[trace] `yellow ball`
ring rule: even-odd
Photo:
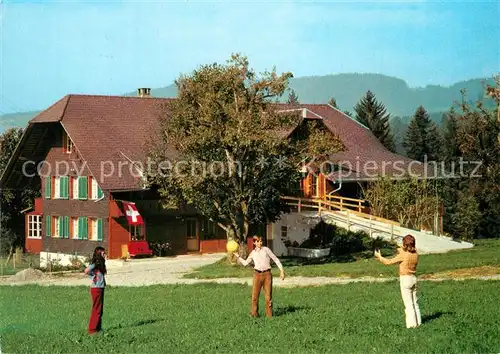
[[[232,253],[237,251],[239,247],[238,243],[233,240],[231,240],[227,242],[226,247],[227,251]]]

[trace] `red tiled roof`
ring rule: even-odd
[[[137,170],[130,166],[130,160],[145,162],[147,157],[147,145],[151,137],[151,133],[158,124],[159,115],[168,109],[168,103],[174,99],[84,95],[68,95],[31,120],[30,123],[56,122],[60,121],[94,176],[100,180],[101,188],[107,190],[117,190],[140,189],[142,183]],[[354,162],[358,160],[364,162],[370,160],[377,162],[403,160],[408,163],[412,160],[389,152],[368,129],[340,111],[326,104],[301,104],[293,106],[285,104],[278,104],[280,110],[295,110],[305,119],[321,119],[329,130],[340,137],[346,147],[346,151],[332,154],[331,159],[341,161],[347,160]],[[101,179],[109,170],[111,163],[115,166],[115,173],[108,177]],[[129,164],[122,168],[120,176],[117,171],[120,162]],[[287,136],[290,132],[282,131],[280,135]]]
[[[152,128],[158,126],[158,118],[165,106],[172,99],[165,99],[111,96],[73,95],[68,95],[33,119],[29,123],[54,122],[58,118],[92,173],[99,181],[101,188],[107,190],[123,190],[140,188],[142,183],[139,172],[130,161],[146,163],[147,145],[151,137]],[[65,109],[61,109],[64,103]]]

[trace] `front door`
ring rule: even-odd
[[[187,246],[187,250],[188,252],[192,252],[199,251],[199,244],[198,225],[198,221],[195,219],[188,219],[186,222],[186,232]]]

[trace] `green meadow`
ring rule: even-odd
[[[88,287],[24,286],[0,286],[0,342],[2,353],[271,353],[485,353],[500,352],[500,315],[498,310],[500,281],[488,280],[450,281],[420,281],[419,286],[419,300],[424,324],[418,329],[406,329],[404,325],[404,313],[397,280],[384,283],[358,283],[303,288],[274,288],[273,297],[275,317],[269,319],[262,317],[254,319],[249,316],[251,288],[245,285],[222,285],[212,284],[135,287],[110,287],[106,290],[103,323],[104,333],[88,337],[86,330],[90,309],[90,296]],[[261,295],[261,314],[264,296]]]

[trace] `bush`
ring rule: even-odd
[[[349,231],[332,224],[329,224],[322,221],[311,230],[309,238],[302,243],[299,247],[304,248],[330,248],[330,255],[335,257],[368,251],[371,253],[375,248],[384,249],[395,249],[397,245],[379,238],[372,239],[365,231]]]
[[[170,255],[171,250],[171,246],[170,243],[166,242],[156,241],[149,241],[149,246],[152,251],[154,256],[166,256]]]

